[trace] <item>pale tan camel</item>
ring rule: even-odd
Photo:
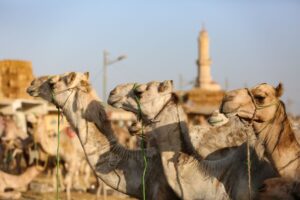
[[[0,200],[1,198],[8,199],[17,199],[21,197],[21,193],[17,191],[27,186],[38,174],[42,172],[42,167],[38,166],[32,166],[27,169],[23,174],[19,175],[13,175],[0,171]],[[5,189],[13,189],[16,191],[12,192],[5,192]]]
[[[10,165],[5,166],[6,170],[8,171],[12,171],[13,170],[18,172],[16,173],[20,173],[22,171],[21,166],[21,162],[23,157],[27,165],[28,161],[24,158],[27,156],[23,156],[28,152],[29,147],[32,142],[32,141],[28,134],[20,129],[15,121],[12,117],[13,116],[0,116],[0,131],[2,131],[0,138],[1,140],[1,145],[3,149],[3,153],[2,157],[11,155],[12,167],[11,167],[10,163],[6,163]]]
[[[275,88],[272,86],[264,83],[256,86],[250,89],[240,89],[228,92],[223,99],[221,110],[228,115],[236,115],[243,119],[250,121],[258,138],[264,145],[268,157],[280,175],[281,176],[292,181],[299,181],[300,177],[300,161],[299,157],[300,153],[300,146],[296,139],[287,116],[284,104],[280,99],[283,92],[282,84],[280,84]]]
[[[244,127],[238,119],[234,118],[224,125],[219,127],[207,128],[195,127],[189,132],[186,126],[186,117],[181,106],[177,105],[177,100],[173,93],[173,86],[171,81],[163,82],[151,82],[147,84],[125,84],[117,86],[110,94],[108,102],[115,107],[121,108],[134,113],[142,120],[145,125],[147,140],[154,141],[152,145],[157,145],[160,153],[164,169],[168,182],[175,192],[183,199],[248,199],[246,156],[246,146],[244,143],[246,139],[246,135],[242,131]],[[251,135],[254,140],[252,148],[255,155],[251,158],[254,165],[252,177],[252,192],[254,197],[263,180],[267,178],[275,175],[272,171],[271,166],[264,160],[262,147],[259,143],[255,142],[255,136]],[[195,149],[190,152],[189,149]]]
[[[88,74],[70,72],[65,74],[49,77],[41,77],[34,80],[26,91],[32,96],[40,97],[54,104],[61,109],[69,122],[76,132],[80,140],[90,166],[101,180],[114,189],[137,198],[142,198],[142,187],[141,178],[144,170],[143,157],[140,150],[128,150],[118,143],[105,112],[105,107],[89,84],[88,79]],[[159,200],[160,199],[177,199],[175,194],[168,185],[164,175],[159,156],[156,153],[155,149],[147,149],[146,154],[149,162],[147,173],[145,178],[146,182],[146,193],[147,199]]]
[[[67,128],[61,130],[60,138],[60,142],[59,155],[62,160],[64,160],[68,170],[67,171],[63,183],[66,189],[68,199],[71,199],[71,193],[72,183],[76,184],[78,180],[77,174],[79,173],[80,166],[86,162],[84,153],[82,150],[80,142],[73,131],[70,127],[65,127]],[[33,133],[34,141],[39,144],[42,150],[49,156],[56,156],[57,152],[57,143],[58,145],[57,137],[57,133],[49,132],[46,128],[46,124],[43,116],[39,116],[33,124]],[[90,172],[86,172],[86,177],[84,178],[85,182],[85,186],[88,187],[89,183],[88,182],[89,177],[88,175],[92,172],[88,171]],[[53,176],[53,183],[56,183],[56,176]],[[71,135],[74,134],[74,137]],[[57,184],[53,184],[54,186]]]

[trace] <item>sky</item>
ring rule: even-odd
[[[58,74],[70,71],[89,71],[91,75],[91,80],[99,95],[102,96],[102,86],[103,50],[110,52],[109,60],[113,60],[122,55],[127,55],[127,58],[108,66],[108,91],[112,90],[118,84],[129,82],[147,82],[153,80],[161,80],[173,79],[177,88],[180,74],[186,83],[195,79],[197,75],[196,61],[198,52],[197,39],[203,23],[210,36],[210,52],[212,60],[212,78],[225,89],[234,89],[253,86],[259,83],[265,82],[275,86],[280,82],[284,83],[285,92],[282,98],[287,105],[288,111],[300,115],[300,1],[294,0],[276,1],[242,0],[236,1],[232,0],[222,1],[212,0],[208,1],[192,0],[108,0],[87,1],[67,0],[0,0],[0,59],[14,59],[32,61],[35,76],[43,75]],[[191,89],[191,85],[186,84],[183,89]]]

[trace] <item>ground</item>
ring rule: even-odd
[[[31,182],[28,187],[28,191],[24,192],[22,192],[22,196],[20,200],[56,200],[56,192],[55,188],[52,187],[52,179],[49,177],[44,173],[42,173]],[[71,192],[72,200],[96,200],[96,194],[85,192],[81,192],[72,190],[74,191]],[[111,189],[110,189],[106,192],[108,193],[107,200],[136,200],[133,198],[131,198],[125,195]],[[65,192],[60,192],[59,197],[60,200],[65,200],[67,199],[66,194]],[[105,199],[102,195],[97,199],[99,200],[103,200]],[[94,177],[91,177],[91,182],[94,181]],[[82,177],[80,177],[79,180],[81,182]]]
[[[56,194],[55,192],[47,193],[40,193],[28,191],[24,193],[22,193],[22,198],[19,200],[55,200],[56,198]],[[72,200],[96,200],[96,195],[94,194],[86,193],[72,192]],[[107,200],[135,200],[132,198],[125,197],[120,197],[113,195],[107,197]],[[66,199],[66,193],[60,193],[60,199],[62,200]],[[102,196],[101,196],[97,199],[102,200],[105,198]]]

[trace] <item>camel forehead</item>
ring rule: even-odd
[[[161,82],[156,81],[152,81],[148,83],[147,82],[147,87],[150,88],[158,87],[161,83]]]
[[[255,94],[259,94],[263,95],[268,96],[272,95],[275,96],[275,88],[272,86],[268,84],[262,83],[264,84],[258,84],[260,85],[256,86],[252,89],[252,93]]]
[[[125,89],[125,90],[129,90],[133,89],[133,88],[135,84],[136,83],[125,83],[127,84],[122,84],[117,86],[116,88]]]
[[[134,83],[128,83],[124,84],[121,84],[115,87],[116,88],[112,91],[116,91],[116,94],[119,95],[126,95],[133,89],[136,84]]]
[[[32,87],[33,86],[38,86],[42,84],[48,80],[50,78],[47,76],[41,76],[36,78],[31,82]]]
[[[86,75],[84,73],[80,72],[66,72],[64,73],[51,76],[53,77],[57,76],[62,77],[66,77],[70,75],[71,74],[75,74],[77,78],[78,77],[83,77]]]

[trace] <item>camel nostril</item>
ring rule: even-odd
[[[29,94],[31,94],[32,91],[31,88],[27,88],[26,92]]]

